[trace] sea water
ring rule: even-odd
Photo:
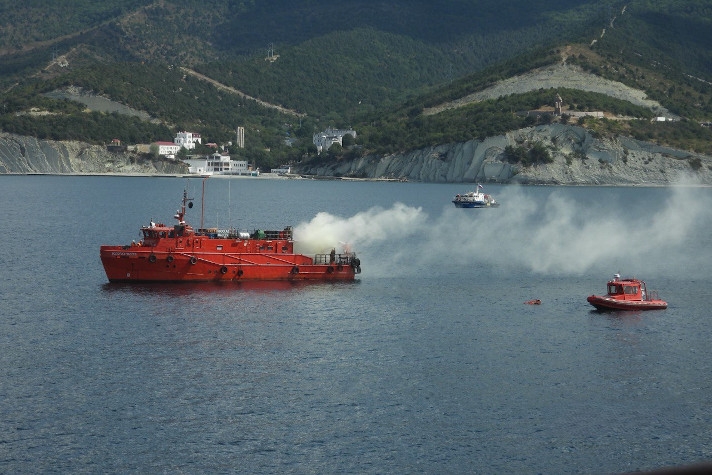
[[[450,200],[477,185],[211,178],[203,185],[201,179],[106,177],[1,176],[0,185],[2,251],[0,255],[0,471],[7,473],[61,472],[144,473],[617,473],[712,461],[712,351],[710,343],[712,190],[687,186],[659,188],[484,186],[502,205],[494,209],[456,209]],[[345,247],[358,253],[363,271],[354,283],[109,285],[98,256],[100,244],[128,244],[151,219],[171,223],[185,187],[196,205],[187,213],[190,224],[250,231],[292,225],[305,253]],[[642,278],[670,304],[665,311],[598,313],[586,302],[587,295],[605,293],[605,283],[615,273]]]

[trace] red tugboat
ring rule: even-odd
[[[625,278],[621,279],[619,274],[615,274],[613,280],[608,281],[607,286],[607,294],[603,296],[592,295],[587,298],[588,302],[599,310],[605,311],[610,310],[646,310],[667,309],[667,303],[659,298],[656,291],[648,291],[644,281],[633,278]]]
[[[192,208],[192,203],[184,190],[181,208],[174,217],[178,223],[170,227],[159,222],[141,227],[142,238],[139,242],[128,245],[101,245],[100,257],[107,276],[110,282],[185,282],[232,281],[351,281],[361,270],[359,260],[353,252],[317,254],[313,257],[295,253],[292,228],[287,227],[280,231],[270,231],[258,230],[252,233],[229,231],[221,232],[214,228],[196,230],[184,221],[187,207]]]

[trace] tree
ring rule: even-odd
[[[343,148],[338,142],[334,142],[329,148],[327,152],[328,156],[331,158],[338,158],[342,155],[343,149]]]
[[[547,147],[538,141],[534,143],[529,151],[529,156],[530,162],[534,164],[539,163],[552,163],[553,159]]]
[[[505,156],[508,162],[513,163],[517,163],[526,162],[527,156],[527,152],[525,148],[521,146],[517,146],[507,145],[504,150]]]
[[[342,147],[347,148],[354,145],[355,143],[355,138],[350,134],[345,134],[342,139]]]

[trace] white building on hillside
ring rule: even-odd
[[[189,150],[195,149],[195,143],[202,144],[202,140],[200,134],[184,131],[182,131],[177,133],[174,139],[174,143]]]
[[[158,154],[162,156],[166,156],[168,158],[175,158],[175,154],[180,150],[181,146],[171,142],[160,141],[155,143],[158,147]]]
[[[344,135],[350,135],[355,139],[357,135],[355,131],[350,129],[345,130],[328,128],[324,131],[313,135],[313,142],[317,149],[318,154],[323,150],[328,150],[334,143],[338,143],[339,145],[343,145],[342,141]]]
[[[291,174],[291,167],[288,165],[282,165],[278,168],[274,168],[270,170],[270,173],[275,174],[282,175],[286,175]]]
[[[196,159],[194,158],[184,160],[185,163],[189,165],[189,173],[203,175],[256,175],[259,173],[251,171],[247,161],[233,161],[228,154],[215,153],[206,157]]]

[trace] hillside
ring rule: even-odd
[[[295,165],[294,172],[306,176],[326,176],[353,179],[381,179],[449,183],[510,183],[548,185],[631,185],[662,186],[680,184],[712,185],[712,155],[698,154],[620,136],[602,137],[588,129],[572,125],[551,124],[524,128],[503,135],[491,136],[481,140],[444,144],[411,151],[380,156],[366,156],[350,161],[305,161]],[[526,164],[512,158],[512,150],[525,149],[540,149],[547,158],[543,161]]]
[[[33,137],[19,136],[0,132],[0,174],[92,174],[143,175],[179,175],[187,172],[187,166],[181,162],[174,160],[151,158],[135,152],[110,152],[106,147],[73,141],[57,141],[39,140]]]
[[[649,99],[644,91],[631,87],[619,82],[603,78],[597,75],[584,71],[579,67],[562,62],[527,72],[498,82],[490,87],[455,100],[424,109],[423,114],[431,115],[483,101],[495,99],[505,96],[516,94],[522,94],[541,89],[553,90],[566,89],[573,89],[598,93],[650,109],[658,115],[674,119],[679,119],[677,115],[671,113],[657,101]]]
[[[549,118],[520,115],[523,110],[547,110],[558,93],[568,111],[603,111],[606,120],[580,119],[578,125],[604,137],[624,136],[694,153],[711,154],[710,130],[698,125],[712,120],[712,46],[706,32],[712,17],[707,1],[574,1],[510,2],[450,0],[436,4],[422,0],[385,2],[316,0],[305,2],[268,1],[232,2],[217,0],[108,0],[102,3],[80,0],[67,7],[48,0],[38,0],[26,5],[0,0],[0,103],[0,131],[54,141],[71,140],[101,145],[116,137],[129,144],[171,139],[177,130],[194,130],[220,144],[231,140],[238,125],[246,128],[246,148],[229,150],[234,157],[257,162],[263,168],[309,160],[349,161],[498,136],[544,123]],[[352,127],[360,132],[356,144],[317,158],[311,135],[329,126]],[[69,90],[118,104],[112,112],[88,108],[91,101],[75,101]],[[663,125],[649,123],[658,114],[681,120]]]
[[[691,142],[671,139],[673,135],[682,135],[684,128],[678,126],[682,119],[648,96],[644,91],[586,71],[579,65],[566,63],[573,48],[568,47],[561,50],[561,60],[493,83],[488,86],[459,98],[423,108],[421,115],[415,117],[414,123],[425,117],[445,115],[479,107],[484,103],[497,103],[505,98],[544,93],[539,110],[547,114],[552,111],[556,92],[561,92],[565,98],[561,116],[534,127],[524,127],[478,138],[431,145],[415,150],[365,156],[350,161],[306,160],[296,165],[295,172],[306,175],[356,178],[409,180],[432,182],[482,182],[571,185],[654,185],[691,184],[712,185],[712,130],[684,120],[706,144],[700,147],[702,153],[694,151]],[[567,125],[564,120],[567,114],[581,113],[575,102],[566,95],[567,90],[575,97],[580,91],[586,91],[638,107],[637,114],[649,111],[646,120],[640,121],[635,112],[631,115],[616,112],[613,107],[603,107],[604,119],[578,119],[581,126]],[[656,129],[659,139],[657,144],[639,131]],[[531,160],[533,150],[543,150],[542,160]],[[651,122],[647,120],[653,115],[667,119],[663,122]],[[527,160],[518,160],[512,153],[518,149]],[[680,146],[664,146],[667,141]],[[638,139],[629,136],[637,130]],[[627,129],[618,124],[629,124]]]

